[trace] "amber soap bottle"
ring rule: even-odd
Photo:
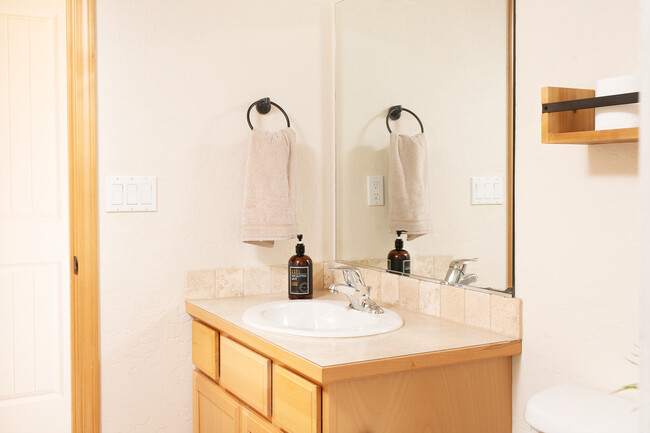
[[[288,264],[288,295],[289,299],[311,299],[313,296],[313,284],[312,261],[310,257],[305,254],[305,246],[302,242],[302,234],[297,234],[298,242],[296,246],[296,254],[289,259]]]
[[[401,238],[402,233],[407,233],[403,230],[397,230],[397,237],[395,241],[395,248],[389,252],[387,259],[387,270],[392,273],[409,275],[411,271],[411,262],[410,255],[404,248],[404,242]]]

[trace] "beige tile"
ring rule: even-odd
[[[450,263],[453,259],[453,255],[436,255],[434,261],[434,270],[435,278],[440,280],[444,280]]]
[[[368,260],[368,265],[374,268],[380,269],[382,270],[386,269],[387,263],[387,259],[385,258],[374,258]]]
[[[420,280],[410,277],[398,276],[399,294],[399,305],[413,311],[418,311],[419,305],[419,286]]]
[[[362,276],[366,285],[370,287],[370,296],[376,301],[381,301],[381,276],[383,272],[378,271],[370,269],[361,269]]]
[[[464,300],[465,290],[461,288],[451,286],[441,285],[441,317],[457,322],[462,323],[464,322],[464,315],[465,311]]]
[[[325,289],[324,284],[324,266],[323,262],[317,262],[312,264],[313,276],[313,287],[314,291],[321,291]]]
[[[425,263],[424,276],[435,278],[435,256],[429,256],[425,257]]]
[[[490,329],[494,332],[505,335],[511,338],[521,339],[522,333],[522,301],[518,298],[509,298],[496,295],[490,295],[491,312],[490,317],[491,324]]]
[[[387,272],[381,272],[381,300],[386,303],[393,304],[399,304],[399,297],[398,276]]]
[[[268,294],[272,292],[271,267],[267,266],[262,267],[248,267],[244,268],[244,294],[247,295]]]
[[[242,296],[244,292],[243,281],[243,269],[240,267],[234,267],[232,268],[225,268],[217,269],[215,278],[216,288],[216,297],[219,298],[237,296]]]
[[[188,299],[210,299],[215,297],[215,269],[210,270],[201,270],[187,271],[186,274],[185,297]]]
[[[424,257],[420,256],[418,257],[412,258],[411,263],[411,275],[425,276],[426,263],[424,259]]]
[[[469,325],[490,330],[490,294],[471,291],[473,290],[465,290],[465,323]]]
[[[271,267],[271,271],[272,293],[288,293],[288,265],[275,265]]]
[[[332,271],[332,281],[337,284],[345,284],[345,281],[343,272],[339,270],[334,270],[336,271]]]
[[[420,281],[419,290],[419,311],[422,313],[438,317],[440,316],[440,285],[437,283],[426,281]]]
[[[324,279],[324,286],[329,288],[329,284],[336,283],[344,284],[343,274],[340,270],[335,271],[331,271],[328,269],[345,265],[334,261],[328,261],[323,264],[324,269],[323,273]]]
[[[330,265],[331,266],[329,262],[325,262],[323,266],[323,287],[327,289],[332,284],[333,280],[332,270],[331,272],[329,269]]]

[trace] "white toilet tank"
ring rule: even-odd
[[[546,389],[534,395],[527,403],[525,411],[525,421],[536,430],[543,433],[639,433],[639,423],[638,404],[617,395],[577,385],[561,385]]]

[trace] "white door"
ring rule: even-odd
[[[69,260],[66,87],[66,25],[65,0],[0,0],[0,433],[54,433],[71,431],[70,390]]]

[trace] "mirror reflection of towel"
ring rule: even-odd
[[[288,127],[274,132],[254,129],[251,136],[245,175],[244,201],[242,216],[242,241],[254,245],[271,248],[276,240],[292,239],[296,235],[296,133]]]
[[[389,173],[388,179],[389,221],[390,231],[407,230],[407,241],[432,232],[428,178],[427,147],[424,133],[419,133],[413,136],[401,135],[392,131],[390,138]]]

